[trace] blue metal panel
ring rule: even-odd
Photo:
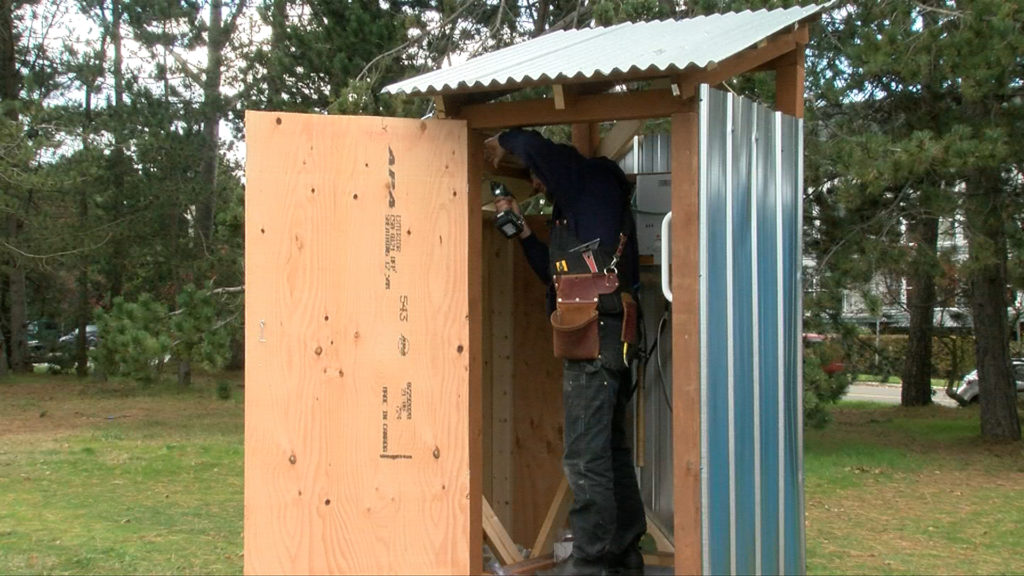
[[[701,91],[701,340],[703,569],[708,574],[803,573],[802,404],[800,365],[800,280],[801,124],[749,101],[703,87]]]
[[[752,216],[750,210],[751,189],[755,173],[752,155],[755,151],[756,108],[752,101],[734,96],[733,149],[733,186],[730,196],[733,216],[731,226],[733,268],[731,289],[733,304],[732,325],[733,377],[729,387],[732,392],[733,474],[733,527],[734,540],[732,573],[754,574],[756,560],[755,523],[754,379],[753,366],[752,238]]]
[[[795,178],[783,179],[783,250],[785,278],[783,286],[786,316],[786,340],[794,344],[785,351],[786,364],[785,451],[798,456],[786,459],[785,488],[784,492],[787,505],[784,541],[785,573],[804,573],[803,550],[802,482],[802,368],[800,364],[801,318],[800,312],[801,270],[801,228],[800,223],[802,196],[802,183]],[[784,151],[783,166],[790,174],[802,176],[797,166],[800,160],[795,149],[791,155]],[[784,124],[783,134],[793,134],[799,125],[795,120]],[[797,136],[783,137],[783,142],[799,150]]]
[[[775,250],[777,234],[776,216],[777,212],[775,192],[780,172],[777,165],[779,148],[777,116],[760,109],[758,120],[758,179],[754,198],[756,257],[756,327],[757,397],[758,465],[757,479],[759,491],[757,504],[759,557],[758,573],[777,570],[779,566],[779,552],[778,523],[770,521],[779,518],[779,473],[780,467],[778,427],[779,415],[778,391],[779,387],[779,360],[770,343],[778,341],[778,304],[771,296],[778,294],[778,258]]]
[[[727,314],[728,304],[726,297],[706,298],[705,333],[702,338],[702,392],[703,396],[702,417],[703,434],[702,449],[704,455],[703,506],[705,533],[704,573],[717,574],[729,572],[731,560],[730,507],[729,441],[728,426],[731,411],[728,402],[729,363]],[[725,295],[729,292],[727,254],[724,248],[728,240],[726,223],[728,215],[725,190],[731,185],[730,152],[731,142],[720,133],[721,127],[731,124],[731,104],[723,93],[715,92],[712,98],[717,105],[707,111],[705,146],[708,160],[703,176],[707,197],[702,203],[703,224],[701,232],[705,237],[701,246],[720,247],[716,251],[706,247],[705,272],[702,276],[706,295]]]

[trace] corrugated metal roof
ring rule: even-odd
[[[545,82],[555,83],[626,76],[630,74],[673,73],[695,66],[701,68],[720,62],[797,23],[816,16],[833,2],[820,5],[711,15],[682,20],[671,20],[624,24],[608,27],[558,31],[512,46],[473,58],[457,65],[423,74],[385,87],[383,92],[430,95],[478,90],[497,90]]]

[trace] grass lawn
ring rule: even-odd
[[[912,409],[868,403],[843,403],[833,411],[834,420],[827,429],[805,431],[807,570],[813,574],[1024,574],[1024,559],[1021,529],[1024,523],[1024,447],[1021,442],[1011,445],[991,445],[979,440],[978,405],[959,409],[939,406]]]
[[[200,380],[185,392],[170,383],[139,389],[132,385],[82,380],[67,376],[26,375],[0,380],[0,574],[74,573],[79,574],[223,574],[242,572],[243,403],[241,389],[233,386],[233,398],[218,400],[213,382]],[[228,376],[239,383],[240,376]]]
[[[218,400],[215,381],[199,379],[191,390],[181,391],[173,383],[147,387],[39,374],[0,379],[0,574],[229,574],[242,572],[243,401],[239,375],[232,375],[231,399]],[[1024,573],[1020,528],[1024,523],[1024,445],[990,446],[978,440],[978,408],[956,409],[937,407],[916,410],[853,403],[839,406],[828,429],[806,431],[807,572],[814,574],[967,574]]]

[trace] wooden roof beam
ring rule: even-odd
[[[435,114],[439,119],[452,118],[457,118],[462,107],[469,105],[473,105],[488,102],[514,92],[514,90],[505,89],[503,90],[497,90],[474,92],[442,93],[431,96],[434,102],[435,108]]]
[[[514,127],[601,122],[606,121],[657,118],[667,117],[685,107],[684,100],[674,96],[669,89],[638,92],[607,93],[591,95],[577,95],[573,104],[561,110],[557,109],[552,99],[542,99],[469,105],[460,110],[458,118],[465,119],[472,130],[490,130]]]
[[[643,120],[636,119],[634,120],[621,120],[615,123],[602,139],[593,155],[598,156],[604,156],[616,161],[622,158],[630,148],[634,137],[639,131],[643,124]]]
[[[804,43],[806,44],[809,32],[806,23],[800,23],[788,32],[777,34],[764,40],[757,45],[740,52],[721,62],[711,64],[704,68],[682,73],[676,77],[675,82],[681,98],[686,99],[695,96],[699,84],[717,85],[743,73],[759,69],[764,65],[788,53],[798,49],[802,52]]]

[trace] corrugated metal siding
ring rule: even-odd
[[[704,87],[701,94],[702,359],[701,363],[704,557],[704,572],[713,574],[800,573],[804,571],[802,448],[802,404],[800,364],[800,229],[802,130],[799,120],[774,112],[753,102]]]
[[[558,83],[573,80],[597,79],[641,72],[677,72],[693,66],[701,68],[721,61],[794,24],[816,15],[829,5],[825,4],[781,9],[711,15],[676,21],[671,20],[639,23],[626,23],[610,27],[558,31],[512,46],[476,57],[448,68],[433,71],[384,87],[384,92],[428,95],[472,90],[512,88],[536,82]]]

